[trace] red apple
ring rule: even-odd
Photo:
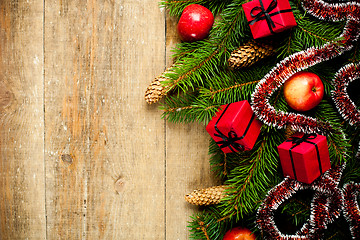
[[[188,42],[192,42],[205,39],[208,35],[211,28],[214,22],[214,17],[211,11],[205,7],[197,4],[191,4],[186,7],[183,11],[178,23],[177,29],[180,36],[182,40]]]
[[[324,93],[324,86],[320,78],[316,74],[308,72],[302,71],[297,73],[292,76],[285,82],[284,87],[284,96],[286,101],[291,108],[297,111],[307,111],[312,109],[320,103],[323,97]]]
[[[256,238],[255,234],[252,233],[249,229],[241,227],[235,227],[227,232],[224,236],[223,240],[255,240]]]

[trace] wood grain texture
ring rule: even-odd
[[[184,195],[195,189],[211,186],[215,182],[209,169],[207,150],[209,139],[202,125],[196,124],[183,125],[169,123],[162,119],[158,105],[148,106],[144,100],[144,93],[149,83],[171,63],[171,49],[179,40],[176,33],[176,19],[169,17],[165,10],[160,8],[158,0],[67,0],[53,1],[19,0],[15,1],[5,0],[0,2],[0,225],[0,239],[188,239],[187,220],[198,209],[185,202]]]
[[[0,229],[1,233],[0,239],[44,239],[46,235],[45,207],[44,164],[43,151],[44,147],[43,134],[44,130],[43,119],[43,2],[34,0],[24,1],[15,1],[5,0],[0,2]]]
[[[155,109],[149,110],[142,96],[146,87],[145,79],[149,79],[160,69],[164,68],[164,16],[154,1],[86,1],[76,1],[71,0],[50,3],[46,5],[45,54],[45,110],[47,165],[47,173],[50,186],[47,191],[48,237],[53,238],[60,236],[64,239],[161,239],[164,234],[164,211],[159,211],[164,205],[164,124],[159,117],[159,112]],[[148,21],[149,16],[152,20],[152,26]]]

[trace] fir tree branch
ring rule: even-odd
[[[191,109],[195,107],[191,106],[184,106],[186,107],[171,108],[167,108],[163,110],[166,112],[171,112],[180,111],[188,109]]]
[[[224,153],[212,138],[210,140],[209,153],[211,157],[210,158],[210,163],[212,167],[212,171],[214,171],[219,178],[224,179],[226,178],[231,170],[242,165],[242,162],[238,160],[241,159],[247,159],[251,158],[251,151],[247,151],[227,154]]]
[[[206,227],[204,222],[202,221],[200,221],[200,217],[198,216],[197,215],[198,220],[198,224],[201,226],[197,229],[201,229],[201,230],[204,234],[207,240],[211,240],[210,239],[206,230],[207,227]]]
[[[331,42],[334,40],[327,39],[316,34],[308,30],[301,26],[298,26],[300,29],[310,35],[314,36],[314,37],[319,39],[325,42]]]
[[[217,221],[221,216],[219,207],[210,207],[201,213],[191,217],[192,219],[188,227],[190,228],[191,235],[191,239],[202,239],[206,240],[210,239],[213,240],[222,239],[227,229],[232,223],[229,219],[222,221]]]
[[[272,184],[277,173],[278,155],[276,148],[282,141],[282,137],[269,128],[263,127],[272,133],[260,136],[257,143],[252,152],[250,158],[244,159],[238,159],[239,163],[239,166],[234,168],[230,173],[229,178],[226,182],[230,187],[228,191],[228,195],[221,201],[224,205],[223,216],[228,216],[231,218],[235,216],[238,218],[251,213],[255,210],[262,200],[266,191]]]
[[[333,235],[326,239],[326,240],[330,240],[333,239],[338,235],[340,234],[337,232],[333,234]]]
[[[311,17],[307,14],[300,8],[293,8],[293,12],[297,22],[297,26],[291,30],[291,34],[286,38],[285,38],[278,51],[279,53],[278,58],[279,60],[289,55],[306,49],[313,46],[317,47],[321,46],[327,42],[332,42],[336,41],[341,33],[344,26],[344,22],[331,23],[324,21],[320,21]]]
[[[214,90],[210,88],[210,90],[208,94],[210,95],[212,99],[214,99],[214,95],[220,93],[226,92],[230,90],[235,88],[239,88],[240,91],[242,87],[245,86],[253,84],[256,84],[260,81],[258,80],[250,82],[249,82],[238,84],[240,83],[236,83],[236,84],[229,87],[228,87],[221,89]]]
[[[167,92],[178,87],[185,92],[189,88],[194,89],[197,84],[204,85],[205,80],[210,78],[219,71],[219,66],[223,65],[222,60],[222,56],[228,51],[226,50],[233,47],[228,44],[237,40],[235,28],[242,26],[241,21],[244,17],[243,11],[232,11],[231,14],[225,12],[222,14],[223,18],[213,27],[208,40],[200,41],[191,44],[187,43],[181,43],[175,51],[179,53],[187,52],[191,49],[195,49],[191,54],[187,54],[177,60],[179,68],[174,70],[175,73],[167,74],[166,78],[170,80],[163,82]],[[232,4],[232,8],[240,9],[241,4]],[[179,57],[176,53],[174,56]]]
[[[278,212],[278,218],[283,218],[283,221],[288,222],[292,222],[297,228],[303,225],[308,219],[310,215],[310,213],[311,207],[310,209],[311,200],[313,196],[312,191],[308,190],[304,190],[306,191],[301,191],[297,193],[281,206]]]
[[[179,83],[185,79],[190,75],[202,67],[214,57],[218,52],[218,50],[215,50],[212,54],[198,64],[182,75],[175,80],[168,84],[165,84],[165,88],[166,92],[168,92],[178,85]]]
[[[185,107],[170,108],[166,108],[165,107],[164,112],[177,112],[181,111],[186,110],[197,108],[201,108],[198,106],[183,106]],[[209,106],[202,110],[207,111],[211,109],[214,108],[218,109],[218,106]]]
[[[341,127],[342,120],[336,109],[334,109],[333,105],[329,104],[326,100],[323,100],[316,109],[315,116],[322,121],[326,121],[331,123],[333,130],[327,137],[328,144],[329,148],[329,153],[333,166],[344,162],[349,155],[349,148],[350,146],[345,134]]]
[[[164,111],[162,117],[167,119],[169,121],[177,123],[182,122],[188,123],[196,121],[200,123],[206,124],[210,121],[212,117],[217,111],[220,105],[210,102],[205,99],[201,99],[197,97],[197,92],[185,94],[183,96],[173,97],[167,97],[165,100],[165,104],[159,107]]]

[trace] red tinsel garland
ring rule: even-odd
[[[353,239],[355,239],[360,236],[360,213],[359,206],[357,202],[357,197],[360,193],[360,185],[357,183],[349,183],[344,186],[344,199],[343,212],[346,219],[349,223],[350,225],[350,229]]]
[[[336,21],[347,20],[343,33],[341,35],[341,40],[336,42],[327,43],[323,46],[319,48],[312,47],[304,51],[298,52],[284,59],[278,64],[260,81],[252,95],[252,108],[258,118],[266,124],[279,128],[283,128],[290,126],[293,130],[308,133],[316,133],[326,135],[331,131],[332,127],[329,122],[323,122],[313,118],[300,114],[290,113],[286,113],[282,111],[278,111],[269,103],[269,99],[274,92],[282,86],[287,79],[295,73],[332,58],[340,55],[344,52],[350,50],[353,46],[353,42],[358,39],[360,32],[360,4],[356,2],[329,4],[321,0],[304,0],[303,5],[304,9],[315,17],[326,20]]]
[[[258,210],[256,223],[263,233],[266,239],[292,240],[299,239],[312,239],[316,240],[321,239],[323,232],[322,230],[326,229],[328,224],[332,222],[339,217],[342,210],[343,202],[343,193],[338,187],[338,186],[345,164],[329,170],[318,179],[311,184],[305,184],[289,178],[284,179],[282,182],[269,191],[268,195]],[[280,205],[293,196],[297,191],[308,189],[316,191],[311,204],[311,213],[309,221],[294,235],[289,235],[281,233],[277,227],[274,218],[274,214]]]
[[[360,126],[360,112],[357,108],[355,104],[351,100],[347,92],[347,88],[349,83],[359,78],[360,78],[360,64],[348,64],[340,69],[336,74],[334,79],[333,84],[335,88],[332,93],[332,97],[339,112],[344,119],[348,121],[350,125]]]

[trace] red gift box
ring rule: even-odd
[[[248,150],[252,149],[260,133],[260,129],[262,124],[255,116],[248,101],[244,100],[244,101],[237,102],[221,106],[219,110],[216,114],[208,124],[206,130],[219,146],[224,153],[236,152]]]
[[[260,38],[272,35],[275,33],[281,32],[297,25],[288,0],[255,0],[250,2],[249,2],[242,5],[252,33],[254,39]]]
[[[326,137],[321,135],[311,134],[296,133],[291,137],[287,140],[278,146],[278,151],[284,175],[297,180],[304,183],[310,184],[317,178],[331,167],[328,148]]]

